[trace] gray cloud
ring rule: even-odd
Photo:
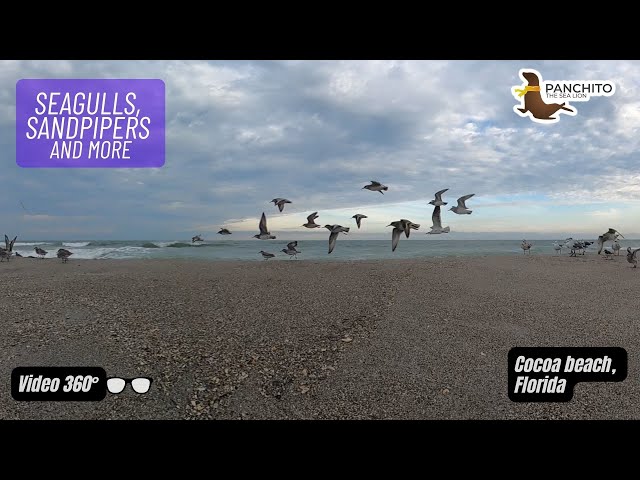
[[[87,228],[112,232],[113,237],[170,238],[188,233],[196,226],[222,225],[234,219],[258,217],[262,211],[278,213],[269,200],[277,196],[291,198],[290,213],[374,205],[395,205],[430,197],[437,189],[450,187],[452,197],[475,191],[477,198],[525,194],[543,196],[562,202],[610,199],[629,202],[640,201],[640,190],[636,188],[640,167],[634,156],[639,144],[640,105],[635,96],[640,80],[640,62],[605,61],[529,62],[495,61],[406,61],[384,62],[358,61],[233,61],[217,62],[189,61],[9,61],[0,63],[0,154],[4,167],[0,183],[0,201],[9,208],[5,221],[24,224],[18,199],[44,215],[87,217]],[[167,88],[167,160],[161,169],[22,169],[15,164],[15,82],[20,78],[163,78]],[[519,84],[518,69],[525,66],[539,69],[545,79],[614,79],[619,86],[615,96],[576,104],[579,114],[546,127],[514,115],[511,88]],[[374,178],[391,187],[384,196],[360,188]]]

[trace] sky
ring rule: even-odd
[[[120,239],[175,240],[202,234],[205,239],[223,239],[218,230],[226,226],[235,240],[249,239],[258,232],[258,220],[265,211],[271,234],[326,239],[326,229],[308,230],[301,226],[311,212],[319,212],[317,223],[350,226],[361,239],[388,239],[389,222],[405,218],[421,225],[420,232],[429,232],[433,207],[428,204],[436,191],[447,188],[442,218],[451,239],[594,238],[612,226],[628,238],[640,238],[640,163],[638,159],[640,116],[640,61],[441,61],[318,61],[0,61],[0,200],[3,206],[0,232],[26,239]],[[166,159],[163,167],[134,169],[23,168],[16,164],[16,81],[25,78],[160,78],[166,84]],[[612,80],[616,86],[615,95],[572,104],[579,112],[574,116],[562,115],[559,122],[544,126],[515,114],[512,87],[521,85],[520,68],[536,68],[546,80]],[[448,210],[460,195],[475,194],[467,203],[472,215],[456,215]],[[373,179],[389,186],[384,195],[361,188]],[[279,197],[291,200],[282,213],[269,200]],[[357,213],[368,215],[359,231],[352,216]]]

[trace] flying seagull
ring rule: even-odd
[[[229,235],[233,234],[226,228],[221,228],[221,229],[218,233],[218,234],[225,235]]]
[[[452,207],[448,210],[450,210],[457,214],[471,214],[473,210],[469,210],[466,206],[465,202],[469,199],[475,195],[476,194],[469,194],[458,198],[456,207]]]
[[[448,202],[444,202],[442,199],[442,194],[449,190],[448,189],[448,188],[439,191],[435,193],[435,199],[430,201],[429,204],[433,205],[437,207],[447,205]]]
[[[627,249],[627,260],[628,262],[633,264],[633,268],[637,268],[637,262],[638,264],[637,255],[638,251],[640,251],[640,248],[633,250],[629,246]]]
[[[73,253],[66,249],[60,248],[62,249],[58,249],[57,253],[57,257],[61,259],[63,263],[67,263],[68,259]]]
[[[530,254],[530,248],[531,250],[532,245],[531,243],[526,241],[527,240],[523,240],[521,244],[521,248],[523,249],[523,253],[526,254],[528,251]]]
[[[266,252],[261,250],[260,252],[264,259],[267,260],[270,258],[276,257],[274,256],[276,255],[268,252]]]
[[[267,228],[267,223],[265,214],[263,211],[262,216],[259,225],[260,234],[257,234],[253,236],[253,238],[257,238],[262,240],[271,239],[276,239],[276,237],[270,234],[270,233]]]
[[[290,200],[282,198],[276,198],[271,201],[272,202],[278,207],[280,212],[282,212],[286,203],[292,203]]]
[[[438,204],[434,209],[432,216],[433,227],[431,227],[431,231],[425,234],[435,234],[448,233],[451,231],[449,226],[443,228],[441,221],[441,208]]]
[[[350,218],[355,218],[358,230],[361,226],[361,220],[364,218],[369,218],[365,215],[361,214],[356,214]]]
[[[366,189],[372,191],[377,191],[383,195],[383,191],[387,191],[388,187],[384,185],[377,181],[371,180],[371,184],[369,185],[364,186],[363,189]]]
[[[293,242],[288,243],[286,248],[281,250],[283,252],[288,255],[290,255],[290,258],[296,258],[297,260],[297,253],[302,253],[296,249],[297,244],[298,242],[297,241],[293,241]]]
[[[192,243],[198,242],[202,242],[203,240],[200,235],[195,235],[197,236],[192,237]]]
[[[387,226],[395,225],[397,223],[399,227],[403,229],[404,232],[406,237],[409,238],[411,229],[412,230],[418,230],[420,226],[419,224],[416,224],[406,219],[402,219],[398,222],[393,222],[389,225]]]
[[[347,234],[349,231],[350,227],[344,227],[340,225],[334,225],[324,225],[330,232],[329,243],[329,247],[328,254],[331,254],[335,247],[337,238],[340,232]]]
[[[44,258],[48,253],[48,252],[36,246],[34,249],[36,253],[40,258]]]
[[[600,255],[605,242],[613,241],[617,240],[618,235],[623,238],[625,237],[613,228],[609,228],[608,231],[598,237],[598,241],[599,249],[597,253]]]
[[[314,220],[319,217],[318,212],[314,212],[308,216],[307,219],[307,223],[302,225],[303,227],[310,228],[319,228],[322,226],[318,224],[316,224]]]
[[[395,251],[399,241],[401,235],[404,231],[406,237],[409,238],[410,230],[413,229],[418,230],[420,225],[412,222],[406,219],[400,219],[402,220],[391,222],[388,226],[393,226],[392,235],[392,251]]]

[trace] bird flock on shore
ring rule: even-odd
[[[435,193],[435,198],[428,203],[434,206],[432,217],[432,225],[430,231],[426,234],[445,234],[451,231],[449,226],[442,227],[441,208],[449,203],[442,200],[442,195],[450,189],[446,188]],[[402,234],[409,238],[411,230],[418,230],[421,225],[406,219],[402,219],[392,222],[386,227],[392,227],[392,251],[396,250]],[[346,235],[350,232],[350,228],[338,224],[328,225],[324,226],[329,232],[328,255],[334,251],[338,237],[341,233]],[[262,240],[273,240],[277,237],[268,230],[266,214],[263,212],[258,225],[259,233],[252,237]],[[469,215],[473,211],[467,208],[466,201],[476,194],[469,194],[458,198],[457,205],[448,209],[458,215]],[[362,187],[363,189],[382,194],[390,188],[378,181],[371,180],[369,184]],[[323,226],[314,221],[319,217],[317,210],[308,216],[306,222],[300,226],[310,229],[322,228]],[[288,243],[281,251],[292,258],[296,258],[301,251],[297,250],[297,241]],[[278,208],[279,212],[283,212],[286,204],[293,204],[291,200],[278,197],[270,201]],[[367,219],[368,215],[357,213],[350,218],[355,220],[357,228],[362,229],[363,219]],[[275,257],[275,254],[262,250],[258,253],[266,260]],[[221,228],[218,234],[228,235],[232,233],[226,228]],[[192,243],[203,241],[201,235],[197,235],[192,238]]]
[[[624,238],[623,234],[610,227],[607,231],[598,237],[597,242],[599,248],[597,254],[605,253],[604,259],[611,260],[614,256],[618,256],[622,247],[619,242],[619,238]],[[570,237],[562,241],[557,241],[552,244],[555,251],[561,254],[563,249],[568,249],[571,257],[575,257],[578,255],[585,255],[587,248],[595,242],[580,240],[575,240]],[[633,268],[637,268],[638,260],[638,252],[640,252],[640,248],[633,249],[629,246],[627,249],[627,259],[628,263],[632,264]],[[525,254],[531,250],[532,244],[526,240],[522,240],[521,247]],[[610,247],[604,246],[608,242],[613,242]]]
[[[5,233],[5,247],[0,247],[0,262],[4,260],[9,261],[11,257],[15,254],[16,257],[23,257],[18,252],[14,252],[13,249],[17,236],[10,241],[8,236]],[[61,259],[63,263],[67,263],[68,259],[73,253],[66,249],[61,248],[56,251],[56,257]],[[38,257],[42,259],[45,258],[48,252],[36,246],[34,250]],[[31,256],[28,258],[37,258],[32,256]]]

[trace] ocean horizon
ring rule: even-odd
[[[282,251],[293,238],[280,240],[235,240],[227,239],[192,243],[190,239],[181,239],[170,241],[144,240],[34,240],[15,241],[14,251],[25,257],[36,256],[35,246],[48,251],[46,258],[55,258],[57,248],[65,248],[73,252],[72,259],[181,259],[229,261],[246,260],[263,260],[260,250],[276,254],[270,261],[293,260]],[[406,238],[402,237],[395,253],[391,249],[391,240],[358,240],[339,237],[334,251],[328,255],[328,240],[298,240],[298,260],[360,260],[455,257],[497,255],[524,255],[520,240],[475,240]],[[529,240],[533,245],[528,255],[558,255],[552,244],[559,239]],[[640,239],[619,239],[623,251],[628,247],[639,248]],[[587,255],[598,251],[595,243],[586,250]],[[561,254],[568,254],[569,250],[563,249]]]

